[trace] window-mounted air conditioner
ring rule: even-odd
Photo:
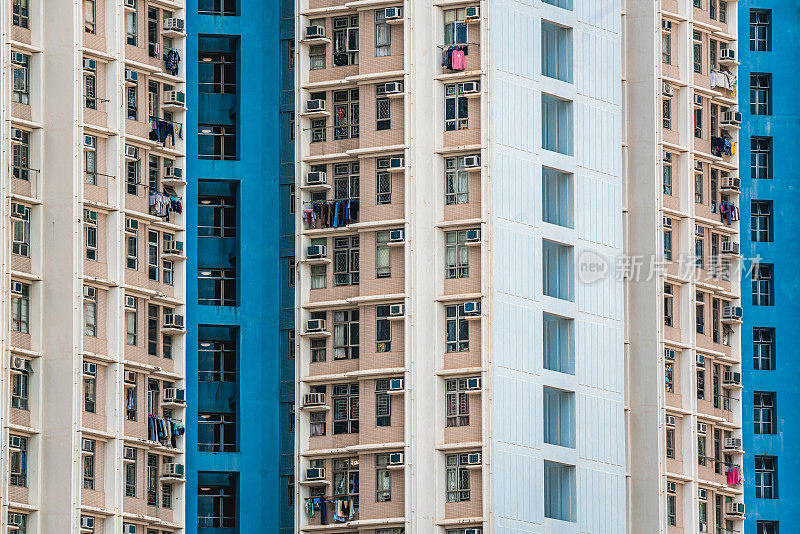
[[[404,453],[402,452],[389,453],[388,464],[391,465],[404,465]]]
[[[137,160],[138,158],[138,147],[137,147],[130,145],[125,145],[125,157],[128,159]]]
[[[135,83],[138,81],[138,72],[131,69],[126,69],[125,72],[125,78],[126,82]]]
[[[466,242],[479,242],[481,239],[481,234],[480,229],[468,229],[467,231],[466,238]]]
[[[670,97],[674,96],[674,89],[671,83],[663,83],[662,88],[662,94],[665,96]]]
[[[22,295],[24,291],[24,284],[21,282],[16,281],[12,281],[11,284],[11,293],[17,295]]]
[[[469,453],[467,456],[467,464],[470,465],[480,465],[481,463],[481,453],[479,452],[472,452],[474,453]]]
[[[318,185],[326,183],[326,172],[322,171],[312,171],[307,173],[306,180],[306,185]]]
[[[168,166],[164,168],[164,178],[167,179],[178,180],[182,179],[182,168],[173,166]]]
[[[403,82],[386,82],[384,85],[384,90],[385,94],[399,94],[403,93]]]
[[[89,58],[84,58],[83,61],[83,66],[84,70],[91,71],[95,71],[97,67],[97,63],[95,59]]]
[[[320,332],[324,331],[325,327],[325,319],[311,319],[307,321],[307,326],[306,328],[307,332]]]
[[[736,57],[735,50],[728,48],[721,48],[720,51],[720,61],[735,61]]]
[[[469,390],[475,391],[476,390],[480,390],[481,388],[481,378],[479,377],[469,377],[471,378],[467,378],[467,384],[466,389]]]
[[[389,382],[389,391],[403,391],[404,387],[404,378],[392,378]]]
[[[385,9],[384,14],[386,21],[395,21],[403,19],[403,11],[402,7],[389,7]]]
[[[174,313],[164,314],[164,320],[163,327],[166,329],[184,329],[184,315]]]
[[[136,373],[133,371],[125,371],[124,374],[124,382],[130,384],[135,384],[136,382]]]
[[[181,106],[185,106],[186,101],[184,92],[175,90],[165,91],[164,96],[163,103],[164,105]]]
[[[390,231],[389,242],[404,242],[404,229],[394,229]]]
[[[135,461],[136,456],[136,452],[135,448],[127,446],[126,446],[124,447],[123,448],[123,459],[127,461]]]
[[[131,309],[135,309],[136,307],[136,297],[132,296],[127,296],[126,294],[125,299],[125,308]]]
[[[92,531],[95,527],[95,518],[90,516],[81,516],[81,529]]]
[[[389,168],[392,169],[400,169],[404,167],[404,157],[400,156],[398,156],[390,158],[389,163]]]
[[[697,429],[699,434],[707,434],[707,423],[699,422],[697,424]]]
[[[303,405],[307,407],[318,406],[325,406],[325,393],[320,392],[306,393],[303,398]]]
[[[399,317],[404,315],[404,304],[392,304],[389,308],[389,316],[395,317]]]
[[[467,315],[476,315],[480,314],[481,306],[479,301],[469,301],[464,303],[464,313]]]
[[[465,9],[465,21],[474,21],[480,19],[480,10],[479,6],[467,6]]]
[[[311,25],[306,27],[305,35],[306,39],[319,39],[325,37],[325,28],[322,26],[315,25]]]
[[[139,221],[135,219],[127,218],[126,221],[125,230],[130,233],[135,233],[138,231],[139,227]]]
[[[673,415],[666,415],[665,418],[665,422],[666,426],[670,427],[674,427],[675,425],[675,416]]]
[[[466,81],[468,82],[463,82],[462,87],[462,94],[476,94],[480,92],[480,83],[477,81]]]
[[[311,245],[307,247],[307,258],[322,258],[326,256],[326,245]]]
[[[311,99],[306,102],[306,112],[316,112],[325,111],[326,105],[326,101],[323,99]]]
[[[97,364],[92,362],[84,362],[83,365],[83,374],[86,375],[92,375],[92,376],[96,375],[97,369]]]
[[[479,168],[481,165],[480,159],[480,155],[469,155],[465,156],[463,161],[465,169],[472,169]]]
[[[325,478],[325,468],[306,468],[306,480],[321,480]]]
[[[186,404],[186,399],[185,390],[181,388],[170,387],[172,388],[165,388],[163,392],[163,402],[171,404]]]

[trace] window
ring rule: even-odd
[[[29,257],[30,235],[30,207],[20,204],[12,203],[12,232],[13,238],[12,249],[12,253],[20,256]]]
[[[667,64],[671,64],[671,32],[667,31],[662,31],[662,63]]]
[[[463,156],[445,158],[445,200],[447,205],[460,204],[465,204],[469,202],[469,171],[465,169]]]
[[[767,115],[771,114],[771,89],[772,75],[763,73],[751,73],[750,78],[750,110],[752,115]]]
[[[375,333],[376,337],[376,352],[379,353],[389,352],[391,349],[391,322],[388,318],[390,314],[390,306],[386,305],[381,306],[376,306],[376,329]]]
[[[465,8],[459,8],[444,11],[444,45],[463,44],[467,44],[467,40],[468,36],[466,20],[466,12]]]
[[[138,237],[134,230],[134,233],[126,232],[125,236],[126,244],[126,268],[134,270],[138,270]]]
[[[237,0],[198,0],[198,14],[206,15],[229,16],[233,16],[237,15]]]
[[[668,482],[667,497],[667,512],[668,526],[677,526],[677,500],[675,484],[674,482]]]
[[[375,12],[375,56],[378,57],[390,56],[391,34],[391,28],[389,24],[387,24],[385,16],[385,9],[377,9]]]
[[[453,131],[467,129],[469,126],[469,101],[464,92],[464,83],[459,83],[455,84],[449,84],[445,85],[445,131]]]
[[[233,160],[237,159],[237,138],[235,125],[221,125],[199,124],[198,141],[198,158],[202,159],[219,160]]]
[[[772,137],[751,137],[751,179],[772,179],[771,169],[772,165]]]
[[[326,412],[312,412],[310,415],[310,436],[314,437],[325,436],[326,434]]]
[[[336,200],[359,199],[360,175],[360,162],[353,162],[351,163],[340,163],[334,165],[334,196]]]
[[[698,445],[698,466],[706,466],[708,458],[707,455],[707,436],[703,434],[699,434],[697,439]]]
[[[706,397],[705,392],[705,374],[704,363],[698,361],[697,365],[696,376],[696,393],[697,399],[701,400],[705,400]]]
[[[391,426],[391,398],[388,392],[390,384],[390,379],[376,379],[375,384],[376,406],[375,410],[377,427],[387,427]]]
[[[132,195],[138,195],[139,191],[139,186],[142,185],[141,176],[141,161],[137,159],[135,160],[126,160],[126,193]]]
[[[25,334],[29,334],[30,304],[29,298],[30,288],[29,284],[24,284],[12,281],[12,294],[11,301],[12,323],[12,331],[19,332]]]
[[[673,286],[670,284],[664,284],[664,318],[666,326],[673,326]]]
[[[198,303],[202,305],[217,306],[236,306],[237,301],[236,274],[233,269],[200,269],[198,279]]]
[[[333,265],[334,271],[334,286],[350,286],[359,285],[359,235],[354,236],[340,237],[333,237],[334,251]]]
[[[445,245],[446,275],[446,279],[465,278],[469,277],[469,248],[467,245],[467,238],[468,230],[458,230],[445,232]]]
[[[574,374],[574,354],[575,350],[574,337],[574,320],[545,313],[543,313],[543,365],[545,369],[570,374]]]
[[[286,330],[287,338],[287,360],[295,360],[296,340],[296,333],[294,329]]]
[[[334,139],[338,140],[359,138],[359,89],[347,89],[349,90],[334,91],[333,96],[334,110],[333,108],[334,126]]]
[[[22,487],[27,487],[27,463],[28,437],[11,434],[9,436],[9,453],[10,463],[9,467],[10,473],[10,485]]]
[[[27,369],[28,365],[26,361],[26,369],[11,374],[11,407],[22,410],[29,410],[29,373]]]
[[[573,62],[573,55],[572,44],[573,40],[572,29],[548,22],[542,21],[541,25],[542,65],[542,75],[572,84],[573,78],[572,66]]]
[[[696,292],[696,333],[701,334],[705,334],[705,294],[701,292]]]
[[[350,384],[333,384],[333,430],[334,434],[350,434],[359,432],[359,383],[352,383]]]
[[[755,327],[753,330],[753,348],[754,370],[775,370],[775,332],[774,328],[761,328]]]
[[[376,278],[389,278],[391,275],[391,247],[388,245],[390,237],[390,231],[380,231],[376,233],[376,252],[375,256],[376,274]]]
[[[671,166],[672,157],[671,153],[664,153],[662,164],[663,170],[663,194],[668,195],[672,195],[672,164]]]
[[[704,500],[700,500],[698,504],[698,516],[700,531],[708,531],[708,503]]]
[[[772,242],[772,237],[773,220],[772,215],[772,201],[751,200],[751,240],[754,242]]]
[[[326,287],[327,285],[326,277],[327,273],[327,267],[324,265],[312,265],[310,274],[311,278],[311,289],[321,289]]]
[[[470,500],[470,485],[469,453],[446,454],[446,502],[461,502]]]
[[[569,301],[573,301],[573,280],[574,276],[573,259],[573,247],[550,241],[542,240],[543,258],[543,293],[548,296]]]
[[[445,306],[446,318],[446,352],[465,352],[469,351],[469,323],[466,317],[463,304]]]
[[[13,0],[12,5],[12,25],[27,29],[29,28],[29,0]]]
[[[573,228],[573,178],[571,174],[560,172],[543,166],[542,171],[542,221],[569,228]]]
[[[544,443],[571,448],[575,448],[575,408],[574,393],[544,386],[543,390],[544,418]]]
[[[210,413],[202,412],[198,414],[198,451],[203,452],[231,452],[236,450],[237,429],[236,416],[232,413]]]
[[[162,493],[161,506],[166,509],[172,509],[173,505],[172,500],[173,493],[171,484],[162,484],[161,487]]]
[[[125,9],[126,29],[126,44],[133,46],[137,46],[138,42],[138,30],[137,11],[136,0],[132,1],[134,9],[131,10]]]
[[[776,521],[762,521],[760,520],[756,522],[756,534],[779,534],[779,523]]]
[[[174,265],[172,261],[168,260],[162,260],[162,283],[169,285],[174,285]]]
[[[294,256],[287,257],[287,286],[291,288],[295,286],[296,272],[296,262]]]
[[[147,467],[146,474],[147,496],[147,502],[148,506],[158,506],[158,456],[154,454],[147,454]]]
[[[97,137],[89,135],[85,135],[84,154],[84,180],[87,185],[97,185],[97,177],[98,173],[97,160]]]
[[[30,152],[30,132],[24,130],[13,128],[20,137],[20,138],[12,144],[12,177],[16,179],[29,180],[30,178],[29,156]]]
[[[332,19],[333,31],[333,59],[334,67],[353,65],[358,65],[359,39],[359,15],[351,15],[353,16],[337,17]]]
[[[666,428],[666,457],[670,459],[675,459],[675,428]]]
[[[750,50],[757,51],[771,51],[771,10],[750,9]]]
[[[379,454],[375,456],[376,468],[376,480],[375,484],[376,492],[376,502],[391,502],[391,472],[388,468],[389,462],[389,454]]]
[[[160,254],[159,247],[160,237],[158,232],[152,231],[148,231],[148,278],[154,281],[158,281],[159,277],[159,270]]]
[[[138,86],[136,82],[128,82],[129,84],[127,87],[127,118],[131,120],[137,120],[138,112]]]
[[[359,359],[359,309],[353,309],[351,310],[339,310],[333,311],[333,356],[334,360],[350,359]]]
[[[132,303],[132,307],[129,307],[127,302],[128,298],[126,295],[125,321],[126,323],[126,345],[137,345],[137,315],[138,299],[132,298],[131,296]]]
[[[666,261],[672,261],[672,252],[673,248],[672,239],[673,234],[672,231],[672,218],[666,217],[664,219],[663,242],[664,253],[664,257]]]
[[[200,93],[211,94],[235,94],[237,91],[237,66],[235,54],[232,52],[201,52],[198,65],[198,88]]]
[[[697,31],[693,31],[693,69],[695,73],[702,74],[702,36],[701,32]]]
[[[22,53],[12,51],[12,84],[13,88],[12,101],[19,104],[30,105],[30,56]]]
[[[703,204],[704,194],[704,176],[702,171],[694,173],[694,191],[695,203],[699,204]]]
[[[575,467],[554,462],[544,461],[544,483],[545,517],[558,520],[576,522],[575,502],[576,496]]]
[[[755,474],[756,498],[769,499],[778,499],[777,488],[777,458],[773,456],[755,456]]]
[[[662,117],[663,127],[667,129],[671,129],[671,121],[672,111],[671,113],[672,105],[671,107],[672,102],[670,98],[662,98]]]
[[[147,347],[148,355],[153,356],[157,356],[158,343],[159,313],[159,307],[154,305],[148,305],[147,338]]]
[[[83,480],[83,489],[95,490],[95,457],[96,441],[94,440],[83,438],[82,441],[82,448]]]
[[[378,84],[376,87],[376,130],[379,131],[391,129],[391,100],[385,96],[385,84]]]
[[[309,48],[310,70],[318,70],[326,68],[326,45],[316,45]]]
[[[670,393],[674,393],[674,362],[667,361],[665,364],[665,386],[666,392]]]
[[[770,306],[774,305],[773,300],[773,264],[754,264],[752,274],[752,302],[754,306]]]
[[[237,218],[235,200],[233,197],[218,196],[200,196],[198,210],[198,236],[203,237],[235,237],[237,228]]]
[[[327,138],[327,132],[326,119],[311,119],[311,142],[325,142]]]
[[[97,393],[97,384],[96,363],[94,372],[87,372],[84,369],[83,376],[83,389],[84,403],[83,408],[85,412],[92,413],[96,413]]]
[[[358,508],[359,484],[359,460],[357,456],[352,458],[337,458],[333,459],[333,482],[332,493],[337,496],[348,497],[352,498],[354,507]]]
[[[468,388],[468,378],[454,378],[445,380],[446,412],[446,426],[451,427],[468,426],[470,421],[469,414],[470,412]]]
[[[95,73],[87,73],[84,74],[84,89],[85,107],[88,109],[96,110],[98,106],[96,77]]]
[[[719,21],[723,23],[727,23],[727,1],[723,1],[721,0],[719,6]]]
[[[693,108],[694,122],[694,137],[698,139],[703,139],[703,110],[701,106],[697,106]]]
[[[198,512],[197,522],[197,526],[201,528],[234,528],[236,525],[236,498],[235,487],[233,484],[227,485],[210,485],[198,484],[197,508]]]
[[[754,434],[775,434],[777,430],[776,425],[777,419],[776,415],[775,392],[754,392]]]
[[[137,420],[138,392],[137,382],[137,377],[135,373],[133,373],[131,378],[128,377],[126,372],[125,381],[125,396],[126,420],[135,421]]]
[[[96,0],[83,0],[83,4],[84,26],[85,32],[91,34],[96,34]]]

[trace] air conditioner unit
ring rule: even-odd
[[[21,220],[25,220],[26,218],[28,208],[24,204],[16,203],[12,203],[12,208],[11,215],[12,219]]]
[[[663,161],[667,162],[671,162],[672,160],[672,155],[671,153],[667,151],[663,151],[662,156]]]
[[[83,61],[83,66],[84,70],[93,71],[95,71],[97,67],[97,63],[95,59],[89,58],[84,58]]]
[[[82,440],[81,450],[84,452],[93,452],[94,450],[94,444],[91,440],[84,438]]]
[[[164,253],[167,254],[178,255],[182,255],[184,250],[184,243],[181,241],[172,239],[168,242],[169,244],[164,246]]]
[[[182,168],[173,166],[168,166],[164,168],[164,178],[174,180],[182,180]]]
[[[704,170],[703,169],[703,162],[699,160],[695,160],[695,170],[700,171]]]
[[[671,31],[672,29],[672,21],[664,19],[662,19],[662,29],[667,31]]]
[[[136,307],[136,297],[132,296],[127,296],[126,294],[125,299],[125,308],[131,309],[135,309]]]
[[[698,490],[698,498],[701,500],[707,500],[707,490],[702,488],[701,488],[699,489]]]
[[[675,349],[665,348],[664,355],[665,359],[669,361],[674,361],[675,359]]]
[[[696,355],[696,362],[698,366],[704,366],[705,355],[698,353]]]
[[[723,383],[730,385],[737,385],[735,386],[741,385],[741,373],[734,371],[725,371],[723,375]]]
[[[469,390],[480,390],[481,388],[481,378],[479,377],[469,377],[471,378],[467,378],[467,384],[466,389]]]
[[[740,125],[742,121],[742,113],[738,111],[724,111],[722,119],[722,124],[727,124]]]
[[[464,303],[464,313],[467,315],[476,315],[480,314],[481,306],[479,301],[469,301]]]
[[[326,183],[326,172],[322,171],[312,171],[307,174],[306,179],[306,185],[317,185]]]
[[[9,447],[14,450],[21,450],[22,446],[22,439],[24,439],[20,436],[14,435],[10,435],[9,438]]]
[[[401,20],[403,17],[403,11],[402,7],[389,7],[385,9],[384,13],[386,21],[392,21]]]
[[[727,515],[733,515],[740,516],[744,515],[745,511],[745,503],[730,502],[726,502],[725,505],[725,511]]]
[[[126,446],[124,447],[123,448],[123,459],[127,461],[135,461],[136,455],[136,453],[135,448],[127,446]]]
[[[181,91],[173,90],[164,92],[164,98],[163,105],[181,106],[185,106],[185,93]]]
[[[404,315],[404,304],[392,304],[389,308],[389,315],[393,317],[399,317]]]
[[[306,393],[303,398],[303,406],[309,407],[314,406],[325,406],[325,393],[320,392]]]
[[[326,256],[326,245],[311,245],[307,247],[307,258],[322,258]]]
[[[16,281],[12,281],[11,284],[11,293],[14,294],[18,295],[22,295],[24,291],[24,284],[21,282]]]
[[[707,423],[698,422],[697,425],[697,429],[699,434],[706,434],[707,432]]]
[[[324,331],[325,327],[325,319],[311,319],[307,321],[307,326],[306,328],[307,332],[320,332]]]
[[[482,532],[483,532],[481,527],[475,527],[471,528],[468,528],[464,529],[464,534],[482,534]]]
[[[325,478],[325,468],[306,468],[306,480],[321,480]]]
[[[384,92],[387,94],[399,94],[403,93],[403,82],[388,82],[384,84]]]
[[[673,481],[667,481],[667,492],[672,494],[676,493],[677,489],[677,483]]]
[[[481,453],[479,452],[472,452],[474,453],[469,453],[467,456],[467,464],[470,465],[480,465],[481,463]]]
[[[480,10],[479,6],[467,6],[465,9],[465,21],[472,21],[480,19]]]
[[[481,239],[481,234],[480,229],[468,229],[467,231],[466,238],[466,242],[479,242]]]
[[[695,235],[699,237],[703,237],[704,235],[704,229],[703,227],[699,225],[695,225]]]
[[[95,518],[90,516],[81,516],[81,526],[80,524],[81,529],[92,530],[95,528]]]
[[[23,53],[19,52],[13,52],[12,50],[11,56],[11,60],[13,64],[22,65],[24,65],[25,61],[25,56]]]
[[[166,329],[184,329],[184,316],[180,314],[171,313],[164,315],[164,320],[163,327]]]
[[[389,391],[404,391],[404,378],[394,378],[389,380]]]
[[[23,514],[10,512],[8,514],[8,527],[21,527],[23,523]]]
[[[125,78],[126,82],[135,83],[137,82],[138,78],[138,72],[130,69],[126,69],[125,72]]]
[[[404,453],[402,452],[389,453],[388,464],[391,465],[404,465]]]
[[[163,402],[166,404],[178,404],[182,405],[186,404],[186,397],[184,389],[171,387],[172,388],[165,388],[163,392]]]
[[[12,142],[21,143],[23,142],[24,136],[24,130],[23,130],[19,128],[12,128],[11,132],[11,136]]]
[[[93,136],[89,135],[85,135],[84,138],[84,146],[87,148],[96,148],[96,138]]]
[[[136,525],[132,524],[129,524],[125,523],[127,524],[123,524],[123,534],[136,534]]]
[[[739,320],[743,317],[743,312],[742,307],[734,306],[723,306],[723,310],[722,315],[723,319],[728,319]]]
[[[91,286],[84,286],[84,298],[91,300],[95,300],[96,298],[96,293],[97,289],[95,287]]]
[[[695,106],[702,106],[703,104],[703,99],[702,95],[695,95],[694,98],[694,102]]]
[[[312,25],[306,27],[305,35],[306,39],[317,39],[325,37],[325,28],[322,26]]]
[[[26,368],[26,361],[24,358],[17,356],[12,356],[10,360],[10,366],[12,370],[17,371],[24,371]]]
[[[740,178],[735,176],[723,176],[721,182],[721,190],[727,190],[740,191]]]
[[[739,254],[740,246],[739,248],[739,243],[730,240],[726,240],[721,242],[721,252],[724,254]]]
[[[675,416],[673,415],[666,415],[665,418],[665,422],[666,426],[670,427],[674,427],[675,425]]]
[[[86,375],[92,375],[92,376],[96,375],[97,369],[97,364],[92,362],[84,362],[83,365],[83,374]]]
[[[326,101],[323,99],[311,99],[306,102],[306,112],[314,112],[325,111],[326,105]]]
[[[662,88],[662,92],[664,96],[671,97],[674,95],[674,89],[672,85],[668,83],[663,83]]]
[[[729,450],[733,450],[738,451],[742,449],[742,438],[725,438],[724,443],[724,449]]]
[[[125,0],[124,4],[126,8],[127,7],[134,8],[136,7],[136,0]]]
[[[390,231],[389,242],[404,242],[404,229],[394,229]]]
[[[134,146],[130,145],[125,145],[125,158],[134,160],[138,159],[138,148]]]
[[[404,157],[400,156],[398,156],[390,158],[389,163],[389,168],[392,169],[400,169],[404,167]]]
[[[463,163],[465,168],[470,169],[479,168],[481,164],[480,161],[480,155],[469,155],[464,157]]]
[[[184,32],[185,26],[185,20],[178,18],[164,18],[163,21],[163,32],[173,32],[180,33]]]
[[[462,87],[462,94],[476,94],[480,92],[480,83],[476,81],[466,81],[468,82],[463,82]]]
[[[129,371],[127,369],[124,373],[124,382],[130,384],[135,384],[136,382],[136,373],[133,371]]]
[[[85,209],[84,212],[84,222],[91,223],[97,223],[98,217],[97,211]]]
[[[736,55],[734,50],[730,48],[721,48],[720,51],[720,61],[736,61]]]
[[[185,477],[185,468],[184,464],[170,462],[163,464],[163,471],[162,476],[172,478],[179,478],[181,479]]]

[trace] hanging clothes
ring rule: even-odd
[[[170,74],[174,76],[177,76],[179,72],[180,54],[176,49],[171,49],[164,55],[165,67]]]

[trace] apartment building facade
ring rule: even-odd
[[[791,146],[792,133],[800,120],[793,88],[796,83],[792,70],[786,68],[800,53],[795,41],[798,20],[796,6],[788,2],[764,2],[740,1],[739,6],[739,30],[741,35],[749,35],[749,43],[742,43],[739,75],[743,83],[740,99],[744,119],[740,136],[743,149],[740,160],[742,170],[742,219],[749,223],[742,234],[742,253],[749,261],[742,285],[744,320],[742,332],[744,393],[745,465],[752,475],[745,478],[746,531],[767,534],[792,531],[798,488],[791,475],[796,466],[794,440],[798,439],[798,428],[788,410],[795,391],[792,378],[797,374],[797,365],[790,353],[797,314],[794,310],[798,289],[792,267],[793,257],[798,251],[790,210],[797,197],[794,176],[799,158]]]
[[[622,50],[621,3],[594,5],[580,1],[388,1],[300,0],[296,5],[296,255],[298,262],[296,297],[296,531],[396,534],[407,532],[474,534],[481,532],[625,532],[625,462],[623,282],[612,274],[622,250]]]
[[[0,528],[22,534],[56,532],[159,534],[183,532],[184,472],[185,271],[184,158],[184,12],[182,2],[147,0],[92,0],[55,5],[41,0],[10,0],[1,7],[3,53],[9,61],[3,71],[3,180],[3,235],[10,236],[3,249],[5,323],[4,327],[2,472]]]
[[[254,0],[228,1],[193,0],[187,4],[189,36],[187,66],[188,94],[191,112],[187,121],[188,169],[195,185],[188,194],[188,240],[194,253],[188,262],[189,282],[187,289],[189,308],[187,376],[189,405],[187,435],[189,466],[186,507],[187,531],[200,534],[228,534],[242,532],[291,532],[293,517],[289,489],[292,483],[293,363],[289,349],[293,319],[293,291],[289,258],[293,256],[293,216],[290,212],[293,174],[281,175],[282,159],[294,160],[289,135],[293,100],[280,92],[293,90],[289,56],[293,29],[291,10]]]
[[[627,325],[627,387],[630,490],[629,517],[632,532],[742,532],[744,527],[743,481],[753,476],[743,461],[742,434],[741,327],[739,224],[739,132],[741,117],[738,106],[737,3],[714,0],[662,0],[658,2],[627,2],[625,20],[626,169]]]

